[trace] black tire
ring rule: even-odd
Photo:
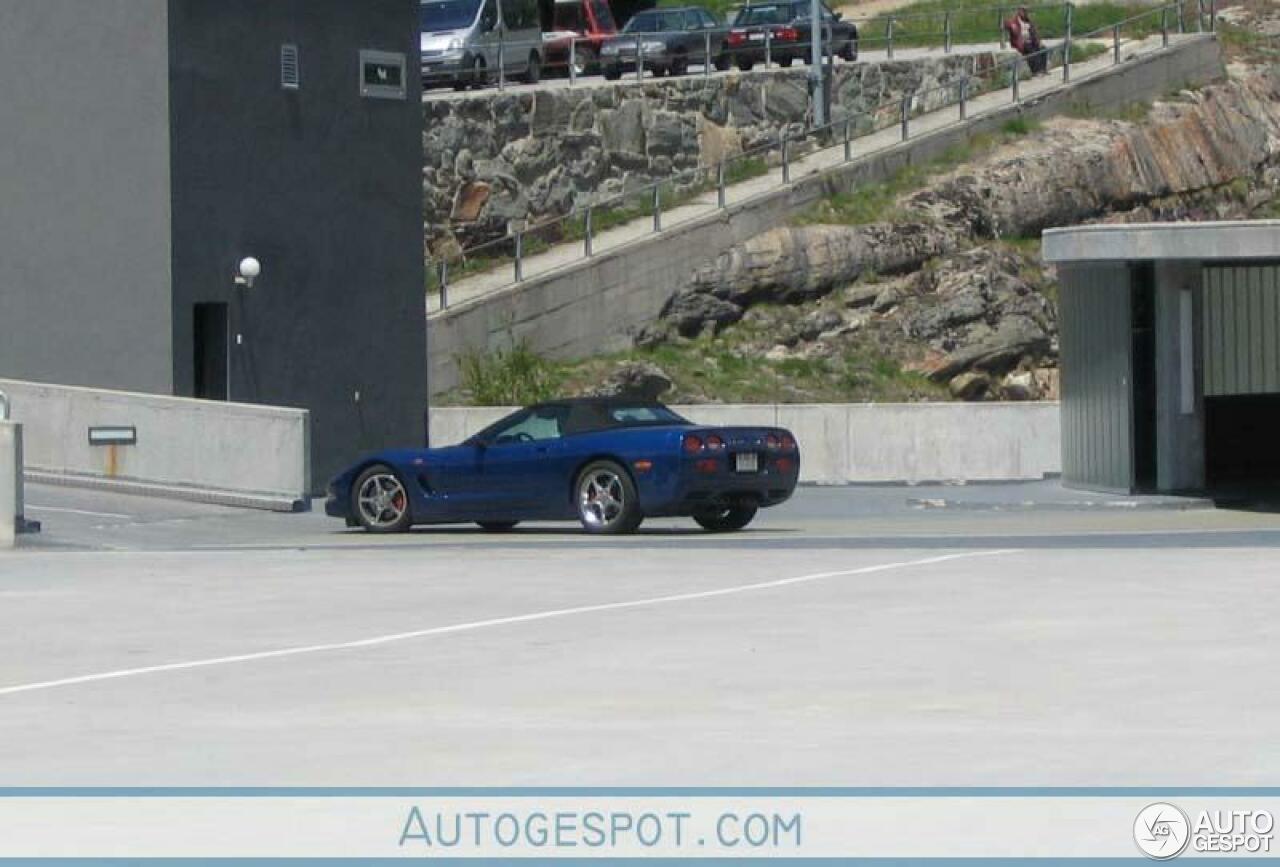
[[[622,75],[622,69],[620,65],[616,64],[610,64],[603,67],[603,75],[605,79],[612,81],[620,79]]]
[[[412,517],[407,485],[393,469],[383,464],[375,464],[364,470],[357,478],[351,489],[351,513],[358,524],[368,532],[381,534],[406,532],[412,526]]]
[[[693,518],[698,524],[709,531],[716,532],[730,532],[740,530],[747,526],[754,518],[758,510],[758,506],[754,504],[727,507],[712,511],[694,513]]]
[[[529,84],[535,84],[539,82],[541,77],[541,59],[538,52],[534,51],[530,53],[525,73],[521,77],[522,81]]]
[[[685,75],[688,71],[689,61],[687,54],[680,50],[672,59],[668,71],[669,75],[676,77]]]
[[[856,61],[857,57],[857,51],[856,40],[850,38],[842,47],[839,53],[840,59],[850,62]]]
[[[486,64],[482,56],[470,55],[464,59],[458,79],[454,83],[454,89],[458,91],[465,91],[471,88],[482,88],[486,82]]]
[[[499,533],[508,532],[515,528],[521,522],[517,521],[476,521],[477,525],[487,532]]]
[[[599,460],[589,464],[578,474],[573,489],[573,505],[587,533],[600,534],[627,534],[635,531],[643,520],[637,491],[629,474],[623,467],[611,460]]]
[[[786,56],[779,58],[778,65],[784,68],[788,68],[792,66],[795,58],[791,56]]]
[[[591,74],[596,68],[598,61],[595,53],[593,49],[587,46],[574,49],[575,58],[577,65],[575,75],[584,75]]]
[[[717,70],[722,72],[729,70],[732,64],[731,58],[726,54],[722,54],[715,58],[714,65]]]
[[[738,69],[744,72],[749,71],[754,67],[754,60],[747,58],[739,58],[737,62]]]

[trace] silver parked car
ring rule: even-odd
[[[542,64],[542,41],[537,0],[425,0],[420,5],[421,53],[421,73],[424,86],[450,84],[460,90],[497,80],[500,69],[504,77],[536,82],[540,76]]]

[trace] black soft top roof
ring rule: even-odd
[[[569,434],[600,430],[670,424],[692,424],[658,401],[617,397],[579,397],[545,401],[535,405],[533,409],[556,407],[568,407],[569,413],[563,424],[563,434]],[[650,409],[666,418],[648,420],[636,418],[619,418],[614,412],[619,409]]]

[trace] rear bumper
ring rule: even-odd
[[[641,490],[642,510],[649,516],[686,516],[701,510],[740,504],[752,504],[762,507],[775,506],[788,500],[794,493],[799,478],[799,454],[793,453],[783,456],[771,454],[764,456],[759,471],[750,473],[741,473],[733,471],[733,456],[728,454],[718,458],[715,471],[700,470],[695,461],[684,460],[678,473],[665,485],[655,485],[653,489]]]

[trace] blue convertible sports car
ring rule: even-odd
[[[368,456],[335,478],[330,486],[325,513],[372,532],[399,532],[420,524],[475,522],[487,530],[504,532],[524,520],[579,520],[589,533],[625,533],[634,531],[646,516],[689,516],[709,531],[727,531],[745,528],[759,508],[779,504],[791,496],[798,480],[799,454],[795,439],[787,430],[763,427],[709,427],[693,424],[661,404],[604,398],[583,398],[548,402],[517,411],[454,447],[392,450]]]

